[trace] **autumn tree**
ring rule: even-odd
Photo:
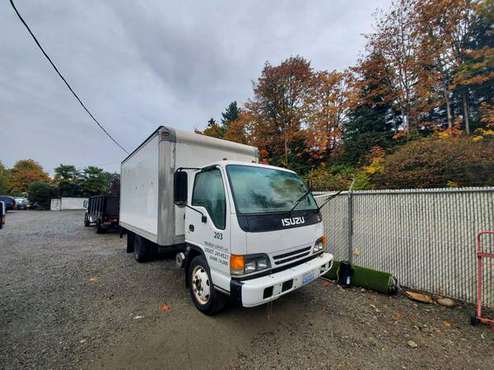
[[[422,70],[421,77],[429,80],[432,84],[425,84],[431,91],[434,85],[438,85],[442,93],[442,97],[446,107],[448,127],[453,128],[453,117],[451,103],[451,95],[456,86],[465,82],[457,73],[464,62],[468,51],[468,45],[473,35],[473,30],[477,15],[476,10],[477,5],[474,1],[466,0],[421,0],[415,4],[415,26],[417,37],[420,42],[418,50]],[[462,97],[463,119],[466,134],[470,133],[470,128],[468,102],[468,89],[463,88],[461,93]]]
[[[239,111],[237,118],[232,120],[228,122],[228,127],[225,132],[224,139],[244,144],[248,144],[252,141],[251,136],[252,127],[254,119],[251,113],[247,111]]]
[[[223,138],[228,130],[231,122],[232,122],[238,119],[240,115],[240,109],[238,106],[236,101],[233,101],[226,107],[224,112],[221,113],[222,117],[220,124],[214,118],[210,118],[210,119],[206,128],[202,131],[197,132],[212,137]]]
[[[207,136],[209,136],[217,138],[223,138],[224,134],[224,132],[223,127],[219,124],[218,124],[214,118],[210,118],[207,127],[202,132],[198,132],[201,133]]]
[[[0,194],[4,194],[8,193],[9,187],[9,173],[8,169],[4,166],[2,162],[0,160]]]
[[[344,121],[349,105],[349,101],[347,84],[348,74],[336,71],[328,72],[326,71],[316,72],[310,87],[308,97],[306,101],[307,143],[314,151],[317,156],[321,159],[327,159],[335,149],[338,143],[341,133]]]
[[[367,49],[369,54],[377,53],[383,57],[383,62],[389,67],[392,86],[396,87],[393,96],[400,111],[402,118],[403,128],[407,130],[417,130],[418,104],[418,99],[416,88],[419,78],[418,49],[418,41],[415,34],[414,13],[416,0],[398,0],[392,3],[391,8],[377,19],[375,33],[368,35],[368,41]]]
[[[10,192],[26,192],[30,184],[36,181],[40,182],[50,182],[50,179],[48,175],[43,169],[40,164],[31,159],[25,160],[20,160],[15,163],[14,167],[10,170],[10,174],[9,183]]]
[[[281,64],[276,66],[266,63],[260,77],[254,85],[254,97],[245,105],[254,118],[253,133],[253,139],[257,146],[270,152],[274,163],[289,166],[290,145],[304,136],[301,131],[301,125],[305,117],[305,106],[308,98],[310,86],[313,80],[313,71],[308,60],[298,56],[286,59]]]
[[[454,81],[460,91],[466,91],[469,98],[462,103],[469,102],[468,109],[471,113],[469,116],[475,120],[472,126],[486,124],[489,120],[483,115],[489,111],[489,106],[494,107],[494,3],[492,0],[483,0],[474,3],[475,15],[471,35],[467,44],[463,63],[459,67]]]
[[[479,148],[490,154],[494,137],[494,2],[490,0],[394,0],[390,7],[377,15],[374,33],[368,34],[365,52],[356,65],[341,71],[314,71],[308,60],[298,56],[286,59],[278,65],[266,63],[259,78],[254,83],[254,96],[240,108],[234,101],[223,111],[221,123],[210,120],[204,134],[259,147],[260,162],[289,167],[317,181],[320,187],[342,188],[357,175],[362,176],[360,187],[446,186],[450,180],[452,184],[488,184],[491,179],[485,176],[478,181],[470,175],[475,171],[475,160],[487,163]],[[453,166],[462,176],[443,181]],[[461,138],[465,132],[474,134],[471,139]],[[455,167],[455,160],[465,171]],[[448,157],[449,164],[440,157]]]

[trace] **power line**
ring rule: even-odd
[[[69,90],[87,113],[91,118],[104,133],[122,150],[126,153],[129,154],[128,150],[123,147],[104,127],[94,116],[89,110],[79,96],[75,92],[54,63],[45,51],[33,33],[28,25],[20,14],[15,5],[13,1],[14,0],[10,0],[11,5],[20,20],[26,28],[38,47],[54,69],[59,76],[63,81]]]

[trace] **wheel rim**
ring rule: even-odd
[[[193,269],[192,276],[192,283],[191,283],[194,296],[199,303],[204,305],[208,303],[210,296],[210,284],[209,277],[207,272],[203,266],[197,266]]]

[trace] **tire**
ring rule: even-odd
[[[102,234],[106,232],[106,230],[102,225],[101,220],[98,219],[96,222],[96,233],[98,234]]]
[[[87,213],[86,213],[84,217],[84,225],[85,227],[89,227],[90,225],[90,224]]]
[[[127,233],[127,243],[126,252],[129,253],[133,253],[134,251],[134,241],[135,235],[129,231]]]
[[[202,255],[194,257],[189,267],[188,276],[190,284],[189,285],[189,289],[192,300],[198,310],[207,315],[214,315],[224,308],[226,301],[225,296],[216,290],[213,286],[209,269],[209,267],[205,259]]]
[[[137,262],[142,263],[142,262],[146,262],[152,259],[153,255],[153,247],[149,241],[142,237],[138,235],[134,235],[134,243],[133,241],[134,249],[134,256]]]

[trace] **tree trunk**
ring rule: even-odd
[[[285,162],[285,166],[288,167],[288,148],[287,135],[287,131],[286,133],[287,128],[285,126],[284,133],[284,144]]]
[[[469,113],[467,97],[467,92],[463,93],[463,107],[464,119],[465,131],[467,135],[470,135],[470,130]]]
[[[450,100],[449,93],[447,89],[447,87],[445,87],[444,90],[444,97],[446,102],[447,114],[448,129],[451,129],[453,126],[451,109],[451,105]]]

